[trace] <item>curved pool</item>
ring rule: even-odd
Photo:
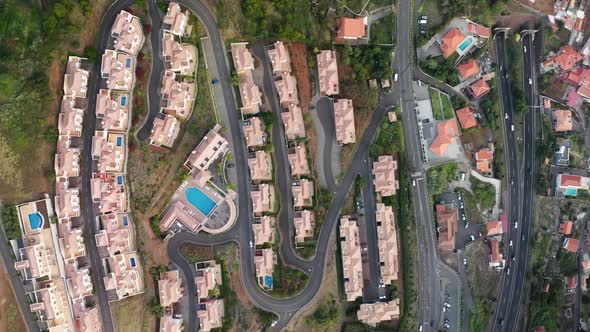
[[[30,227],[33,230],[41,228],[43,224],[43,218],[39,212],[34,212],[36,213],[30,213],[28,216]]]

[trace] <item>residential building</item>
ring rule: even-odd
[[[459,135],[459,131],[455,118],[443,121],[439,121],[437,124],[437,130],[438,132],[436,138],[432,142],[429,148],[431,152],[440,157],[444,155],[448,149],[450,145],[454,143]]]
[[[161,112],[173,115],[182,119],[188,119],[192,111],[195,97],[195,87],[194,83],[189,83],[185,81],[176,81],[176,74],[171,71],[165,71],[162,81],[161,98]]]
[[[489,266],[490,268],[494,268],[498,270],[504,269],[505,265],[505,260],[500,250],[499,240],[493,237],[490,241],[491,250]]]
[[[339,94],[339,83],[337,62],[335,50],[321,50],[317,55],[318,76],[319,82],[319,87],[320,93],[326,95],[331,96]]]
[[[163,25],[166,30],[177,36],[190,36],[192,30],[192,26],[188,24],[190,15],[190,13],[187,9],[183,12],[180,6],[177,2],[170,2],[167,10],[166,14],[163,19]]]
[[[457,27],[453,27],[442,36],[439,42],[441,50],[445,59],[450,57],[454,53],[460,45],[465,39],[466,37]]]
[[[82,228],[73,228],[70,221],[59,224],[60,233],[58,240],[62,256],[66,262],[72,261],[80,257],[86,256],[86,247],[84,241]]]
[[[253,207],[253,211],[254,215],[258,216],[267,213],[275,213],[275,190],[274,185],[270,184],[264,184],[264,183],[255,187],[250,193],[252,201]]]
[[[379,194],[383,197],[391,196],[396,194],[396,192],[399,188],[399,182],[396,178],[395,173],[398,167],[397,161],[393,159],[393,155],[382,155],[377,157],[377,160],[373,162],[373,171],[372,169],[374,188],[375,186],[375,192]]]
[[[98,204],[100,214],[113,213],[121,213],[127,211],[127,196],[124,188],[122,175],[111,176],[103,173],[97,174],[95,173],[93,177],[90,181],[91,191],[91,196],[95,204]]]
[[[155,119],[154,117],[153,125],[150,136],[150,144],[156,146],[160,147],[161,146],[169,148],[173,147],[175,142],[178,137],[180,130],[180,121],[175,117],[171,115],[167,114],[162,117],[157,115]]]
[[[438,224],[438,242],[437,247],[439,251],[451,251],[451,252],[455,250],[455,237],[458,226],[457,224],[458,218],[457,208],[451,204],[440,204],[436,206],[436,216]]]
[[[385,285],[393,284],[398,278],[399,266],[397,232],[395,224],[395,215],[392,207],[381,203],[377,203],[376,208],[377,237],[378,243],[381,277]]]
[[[579,240],[574,238],[568,237],[564,239],[562,246],[562,248],[569,252],[574,253],[575,253],[578,251],[579,245]]]
[[[300,243],[304,242],[306,238],[314,237],[315,215],[314,211],[308,210],[304,210],[302,211],[294,211],[293,221],[295,230],[295,242]]]
[[[550,116],[553,132],[565,132],[572,131],[573,127],[572,116],[572,112],[569,110],[554,110],[550,112]]]
[[[182,44],[176,41],[172,33],[163,32],[162,49],[162,54],[165,65],[165,70],[174,72],[183,75],[192,76],[195,72],[197,60],[197,50],[195,46],[187,43]]]
[[[210,301],[203,302],[198,305],[197,315],[199,320],[200,328],[199,326],[199,331],[206,332],[213,330],[211,329],[221,328],[223,324],[224,311],[224,307],[223,300],[219,299],[209,300]]]
[[[393,123],[397,121],[397,114],[396,112],[392,110],[387,113],[389,123]]]
[[[570,45],[565,45],[561,46],[557,56],[555,56],[554,60],[560,70],[564,71],[568,71],[573,69],[584,57]]]
[[[493,236],[500,235],[504,233],[502,223],[500,220],[495,220],[497,221],[492,221],[488,222],[485,224],[487,233],[487,236]]]
[[[198,297],[201,300],[210,298],[212,293],[216,294],[218,293],[218,289],[222,282],[221,265],[216,263],[213,259],[209,261],[201,262],[195,264],[196,268],[195,284],[197,289]]]
[[[63,97],[61,104],[61,110],[58,116],[58,131],[59,135],[76,137],[80,137],[82,130],[84,114],[84,110],[76,107],[75,99],[70,97]]]
[[[235,70],[239,77],[240,76],[246,74],[250,74],[253,69],[254,71],[254,60],[250,52],[247,47],[248,43],[246,42],[239,43],[231,43],[231,50],[234,67]]]
[[[250,154],[248,161],[251,179],[254,182],[259,182],[268,181],[272,180],[273,176],[272,162],[270,153],[263,150],[258,150]]]
[[[356,221],[350,219],[350,216],[342,216],[340,220],[339,233],[339,240],[341,244],[343,277],[344,283],[344,288],[346,296],[346,300],[350,302],[355,301],[357,297],[361,297],[363,292],[363,278],[362,269],[361,250],[359,236],[359,230]]]
[[[89,74],[88,70],[84,70],[85,64],[87,59],[82,58],[74,56],[69,56],[68,61],[66,67],[66,73],[64,76],[64,80],[63,87],[64,97],[73,98],[80,98],[85,99],[87,96],[88,80]]]
[[[100,128],[109,131],[126,131],[129,124],[129,106],[130,96],[126,93],[113,93],[112,91],[104,89],[100,89],[96,101],[96,117],[100,124]]]
[[[170,311],[170,308],[176,303],[180,302],[182,298],[183,294],[183,289],[181,285],[181,279],[178,270],[173,270],[171,271],[161,272],[159,277],[158,284],[158,290],[159,302],[162,307],[164,307],[165,311]]]
[[[100,314],[97,307],[96,307],[85,308],[77,312],[77,316],[75,320],[76,329],[79,331],[98,332],[102,331],[102,325],[101,321]]]
[[[110,90],[130,91],[134,83],[135,61],[131,55],[107,49],[102,57],[101,68],[101,74],[103,79],[106,79],[107,87]]]
[[[556,187],[555,194],[560,197],[567,196],[577,196],[578,190],[583,190],[587,191],[590,190],[590,178],[577,175],[563,174],[558,174],[556,177]]]
[[[267,243],[274,243],[276,233],[275,222],[275,217],[271,216],[261,216],[261,217],[253,219],[253,223],[252,227],[256,246],[261,246]]]
[[[75,148],[69,147],[70,140],[64,141],[60,139],[57,145],[57,151],[55,156],[54,165],[55,176],[58,178],[63,177],[75,177],[79,176],[80,172],[80,161],[81,151],[79,148]]]
[[[564,281],[567,292],[572,293],[573,293],[576,291],[577,285],[577,275],[575,276],[566,276],[564,277]]]
[[[138,255],[134,252],[132,253],[123,253],[107,258],[108,266],[110,272],[104,278],[105,287],[107,291],[115,291],[117,301],[118,300],[144,292],[143,276],[141,264]]]
[[[21,271],[26,280],[36,279],[45,277],[50,279],[59,277],[59,271],[57,268],[57,257],[51,232],[42,232],[44,233],[33,234],[23,238],[24,247],[20,248],[14,266],[17,271]]]
[[[63,279],[59,278],[40,282],[37,289],[28,296],[32,299],[32,304],[30,304],[30,310],[36,314],[40,321],[47,325],[49,331],[74,331],[71,308],[68,299],[66,288]]]
[[[228,151],[228,142],[219,132],[221,126],[217,125],[208,132],[197,146],[191,153],[185,162],[184,166],[190,169],[195,168],[202,171],[209,169],[212,163],[217,160]]]
[[[111,35],[114,39],[114,50],[127,53],[134,55],[137,55],[144,41],[144,36],[141,23],[139,18],[130,14],[130,13],[122,10],[117,16],[111,28]]]
[[[267,139],[267,134],[265,130],[265,125],[263,121],[258,117],[253,117],[246,120],[242,122],[242,128],[246,139],[246,143],[249,148],[257,148],[266,145]]]
[[[305,145],[297,142],[297,145],[288,151],[288,158],[291,170],[291,176],[295,178],[299,178],[303,176],[307,176],[310,175],[310,171],[307,158]]]
[[[353,107],[352,100],[348,99],[337,99],[334,103],[334,112],[336,132],[336,139],[338,144],[350,144],[356,142],[356,135],[354,119],[354,111]]]
[[[475,117],[475,114],[472,109],[468,106],[462,108],[455,111],[456,113],[457,119],[458,119],[462,129],[464,130],[475,127],[478,125],[477,121]]]
[[[479,75],[480,70],[479,65],[478,65],[476,60],[472,59],[471,59],[466,62],[462,64],[457,67],[461,80],[465,80],[474,77],[478,77]]]
[[[467,19],[465,19],[468,25],[468,32],[471,34],[481,38],[488,38],[492,35],[491,34],[490,28],[481,25]]]
[[[275,85],[277,92],[279,96],[279,102],[283,108],[287,108],[291,105],[299,105],[297,86],[296,78],[289,73],[284,73],[275,79]]]
[[[176,318],[169,314],[164,314],[164,315],[160,320],[160,332],[182,332],[183,330],[183,319],[181,318]]]
[[[312,207],[313,205],[314,185],[312,181],[305,179],[298,180],[294,180],[292,184],[292,191],[294,203],[294,209],[302,209],[306,207]]]
[[[367,17],[363,17],[351,18],[341,17],[339,19],[339,23],[335,38],[335,43],[341,43],[354,42],[359,40],[363,40],[367,38],[366,28],[368,20]]]
[[[260,90],[258,86],[252,80],[248,79],[249,80],[242,80],[239,84],[239,89],[241,100],[242,106],[241,111],[243,115],[256,114],[260,112],[260,106],[262,102],[262,95]]]
[[[559,226],[559,233],[567,236],[572,234],[573,225],[574,225],[572,221],[570,220],[563,220],[563,221]]]
[[[92,139],[92,158],[97,161],[98,170],[101,172],[123,172],[126,159],[126,135],[123,133],[119,133],[103,131],[96,131]]]
[[[272,277],[274,269],[275,261],[275,255],[272,248],[266,248],[264,249],[256,250],[254,259],[256,276],[258,280],[259,285],[264,289],[272,289],[273,283]]]
[[[474,83],[469,86],[468,90],[474,99],[478,99],[483,96],[485,95],[491,90],[489,86],[483,78],[478,80]]]
[[[571,139],[561,139],[557,138],[557,147],[554,154],[554,161],[555,165],[560,166],[568,166],[570,158],[570,151],[573,145]]]
[[[54,199],[55,203],[55,210],[56,216],[60,222],[72,218],[80,216],[80,193],[79,188],[74,187],[70,187],[70,184],[68,180],[64,178],[60,178],[56,183],[56,194]]]
[[[85,267],[81,268],[78,267],[77,261],[74,260],[72,263],[65,266],[66,270],[66,283],[68,291],[70,297],[74,303],[79,303],[83,302],[85,297],[91,296],[94,288],[93,286],[89,268]]]
[[[96,244],[99,250],[101,257],[113,256],[120,253],[132,252],[136,250],[136,241],[134,228],[130,222],[128,214],[124,213],[114,214],[116,213],[110,213],[99,216],[100,222],[100,231],[95,234]]]
[[[378,323],[385,321],[390,321],[395,319],[399,319],[400,315],[399,298],[394,299],[394,300],[387,302],[365,303],[361,304],[359,309],[357,312],[357,316],[358,320],[367,325],[374,327],[376,327]]]
[[[476,168],[478,172],[485,176],[492,176],[493,172],[494,149],[492,144],[490,148],[483,148],[476,152],[475,155]]]
[[[291,73],[291,61],[290,57],[289,52],[285,46],[282,41],[276,41],[273,45],[269,47],[267,52],[272,64],[273,72],[275,76],[280,76],[287,73]]]
[[[289,140],[294,140],[298,138],[302,138],[306,136],[305,127],[302,111],[299,105],[293,104],[289,104],[288,109],[281,112],[282,121],[285,127],[285,134]]]

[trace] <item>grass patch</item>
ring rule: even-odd
[[[21,233],[20,224],[18,218],[17,210],[16,206],[7,206],[3,208],[1,206],[2,211],[1,218],[2,225],[6,234],[7,238],[10,240],[17,239],[21,238]]]
[[[458,172],[458,164],[455,162],[445,164],[436,166],[429,169],[427,173],[427,181],[428,187],[430,194],[434,196],[444,192],[448,190],[448,186],[449,182],[457,178]]]
[[[441,110],[440,97],[438,90],[431,88],[430,87],[430,92],[432,108],[434,117],[437,120],[444,120],[443,114]]]
[[[473,223],[480,224],[484,222],[483,214],[481,210],[479,209],[478,204],[474,195],[470,192],[460,187],[457,191],[461,193],[463,198],[464,203],[467,216]]]
[[[371,158],[375,158],[380,155],[392,155],[392,154],[404,151],[404,138],[402,125],[400,121],[390,123],[386,117],[382,122],[378,130],[378,133],[375,139],[369,148],[369,154]]]
[[[396,40],[396,17],[394,13],[393,13],[374,22],[371,26],[370,33],[371,43],[376,44],[384,44],[391,45],[395,44]]]
[[[420,61],[419,65],[422,70],[429,75],[452,86],[454,86],[460,83],[457,69],[455,67],[455,63],[458,58],[458,54],[455,53],[446,59],[441,56],[431,57],[424,60]]]
[[[306,285],[309,278],[306,274],[299,270],[291,268],[285,265],[280,255],[277,255],[277,263],[275,266],[273,274],[273,289],[268,293],[274,297],[283,298],[292,297],[300,292]]]
[[[495,204],[495,199],[496,195],[495,188],[492,184],[484,182],[480,180],[473,176],[470,176],[470,181],[472,190],[480,206],[484,209],[491,209]]]
[[[448,95],[444,94],[441,94],[442,108],[445,120],[454,118],[454,114],[453,107],[450,100]]]

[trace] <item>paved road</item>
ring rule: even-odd
[[[326,184],[329,190],[334,190],[336,184],[332,166],[333,162],[332,161],[333,150],[336,144],[335,127],[335,122],[333,110],[333,100],[328,97],[321,97],[316,104],[315,111],[320,121],[324,137],[323,156],[323,171]]]

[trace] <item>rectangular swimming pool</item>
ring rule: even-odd
[[[190,187],[185,190],[185,195],[188,201],[196,208],[207,217],[209,215],[216,205],[216,203],[199,189],[200,188],[194,187]]]
[[[459,48],[461,52],[465,51],[466,48],[471,45],[471,44],[474,38],[468,37],[459,45]]]
[[[121,106],[126,106],[126,101],[127,97],[126,96],[122,96],[121,99]]]
[[[569,196],[576,196],[577,194],[577,189],[573,188],[570,188],[566,189],[566,195]]]
[[[122,137],[117,137],[116,139],[116,143],[117,147],[120,147],[122,144]]]

